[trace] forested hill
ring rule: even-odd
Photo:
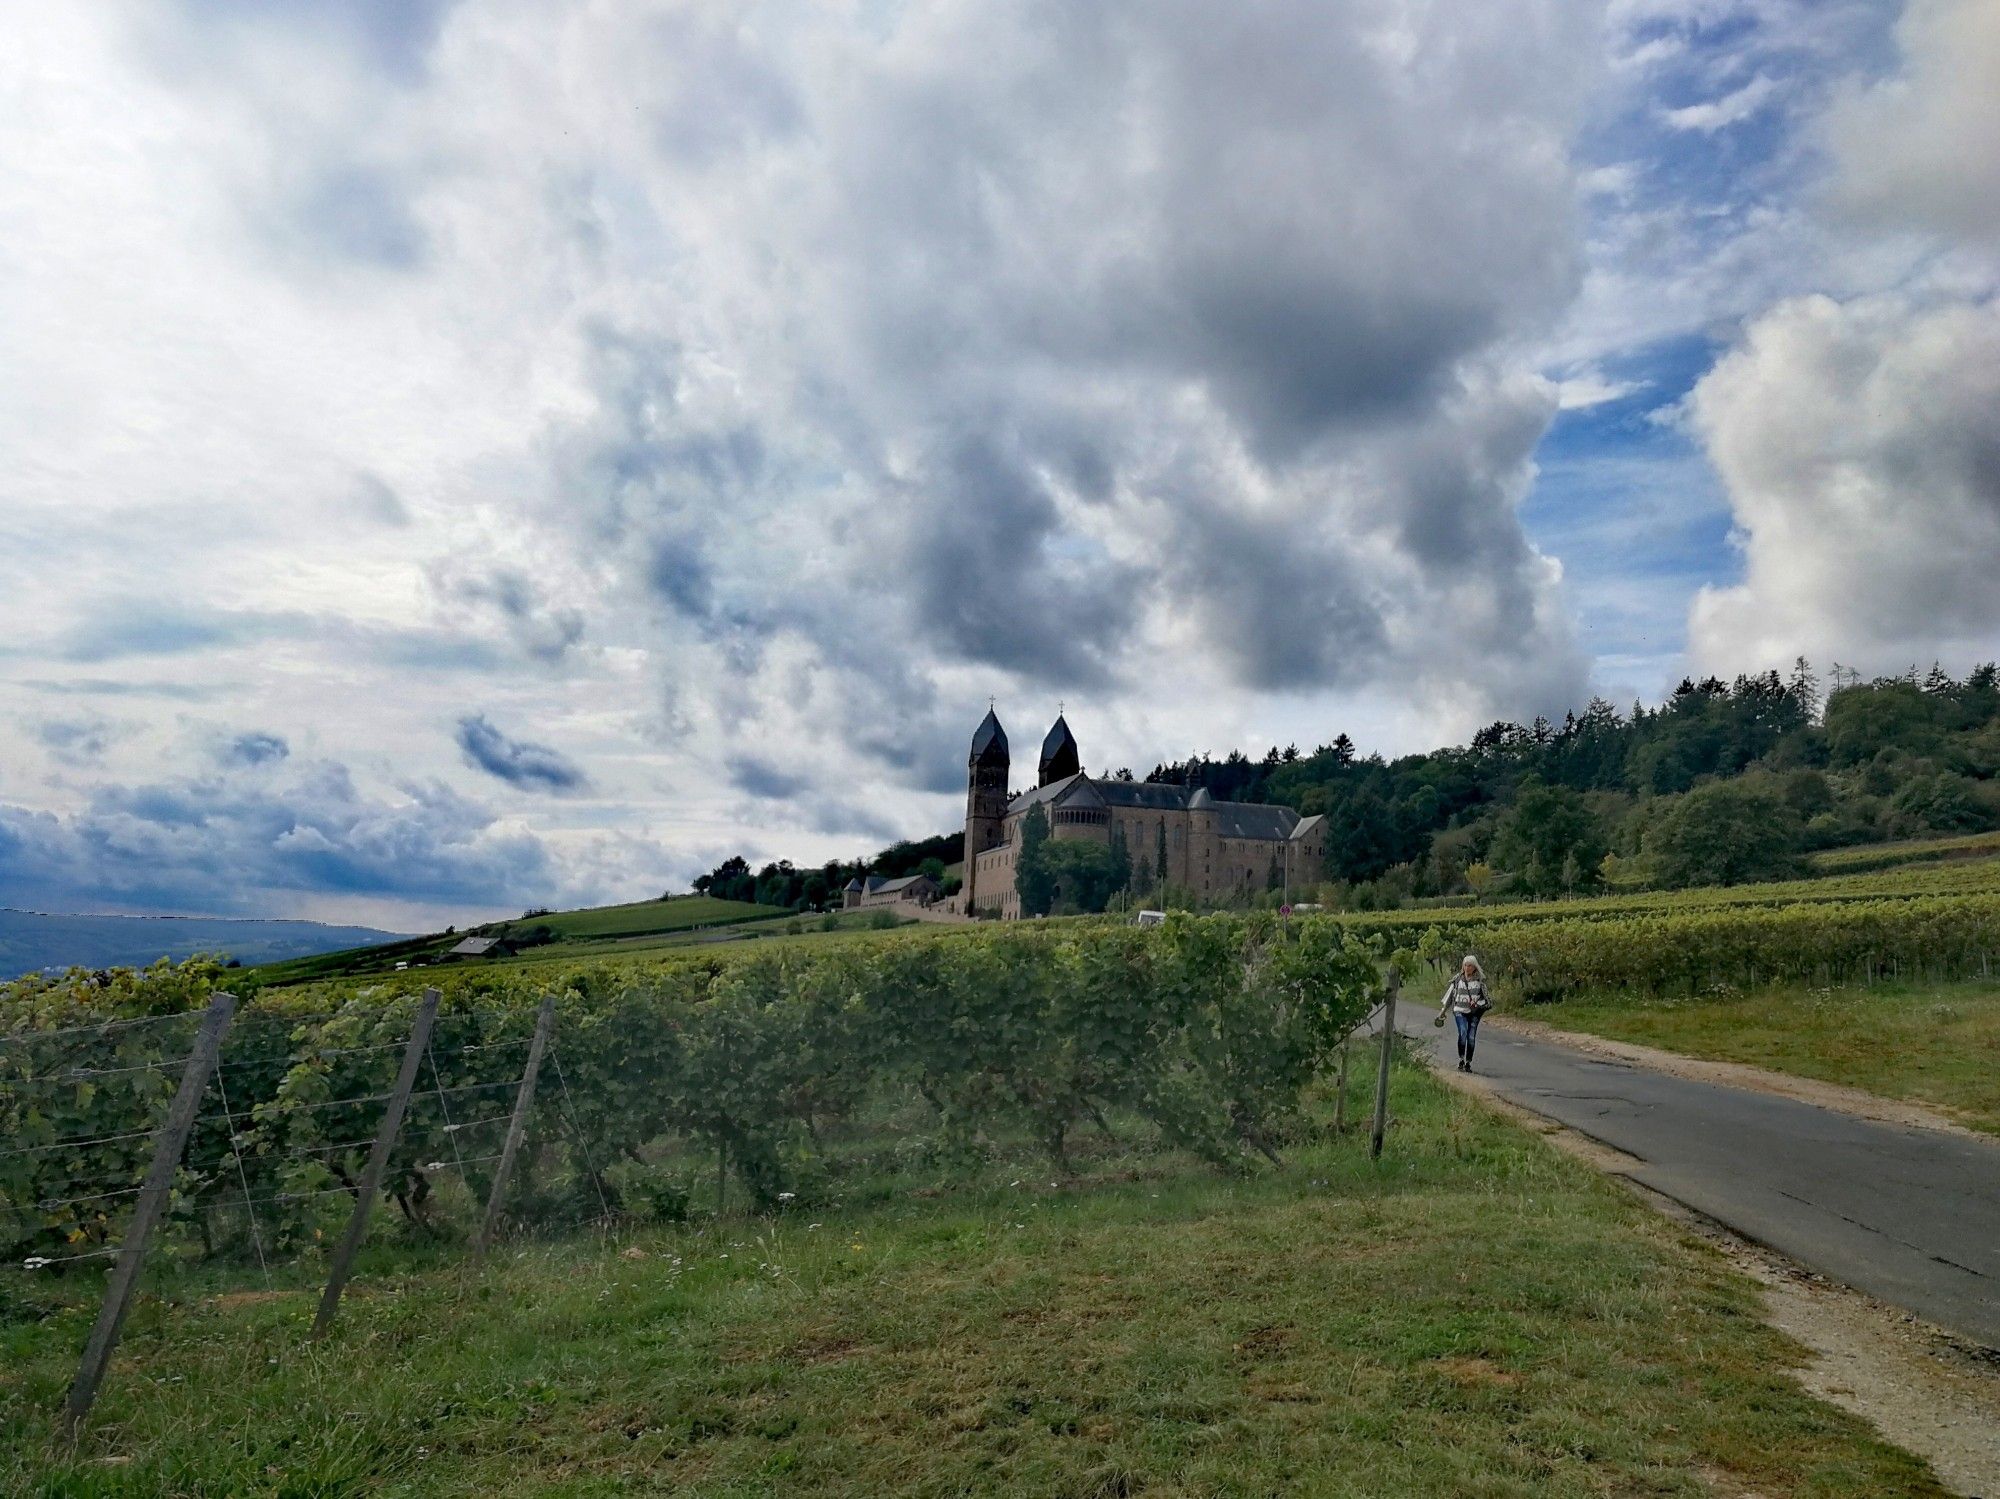
[[[1683,682],[1663,704],[1624,711],[1600,699],[1559,722],[1492,723],[1467,744],[1391,760],[1362,753],[1344,733],[1308,753],[1293,746],[1155,766],[1145,779],[1204,786],[1222,800],[1275,802],[1330,818],[1327,898],[1364,907],[1444,895],[1580,893],[1606,882],[1725,883],[1783,875],[1808,851],[1886,839],[2000,828],[2000,670],[1985,664],[1960,681],[1940,671],[1838,685],[1829,694],[1803,659],[1789,672]],[[850,873],[938,872],[959,856],[957,829],[930,840],[898,844],[869,860],[801,870],[784,861],[756,870],[735,858],[696,884],[711,893],[784,906],[836,901]]]
[[[111,915],[62,915],[0,908],[0,980],[46,968],[144,967],[163,957],[179,960],[198,954],[217,954],[235,958],[246,965],[394,941],[398,935],[365,927],[333,926],[298,920],[139,917]]]
[[[1359,754],[1345,734],[1305,755],[1293,748],[1157,766],[1147,779],[1204,785],[1220,799],[1273,801],[1329,817],[1329,875],[1353,885],[1387,880],[1383,898],[1477,892],[1495,881],[1543,895],[1593,885],[1636,860],[1653,883],[1729,882],[1780,873],[1806,851],[1929,833],[1975,831],[2000,825],[2000,670],[1985,664],[1958,681],[1940,670],[1841,686],[1827,696],[1803,659],[1789,673],[1683,682],[1662,705],[1623,712],[1601,699],[1560,722],[1494,723],[1469,744],[1389,761]]]

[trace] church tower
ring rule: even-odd
[[[1054,782],[1080,773],[1080,758],[1077,743],[1061,713],[1043,741],[1040,756],[1038,786],[1047,786]]]
[[[968,762],[968,794],[964,849],[963,898],[961,909],[969,915],[975,912],[977,858],[980,853],[1000,843],[1009,796],[1008,790],[1010,763],[1009,747],[1004,730],[991,707],[972,739]]]

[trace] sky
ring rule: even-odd
[[[591,0],[102,0],[39,9],[0,56],[0,904],[50,910],[301,916],[412,929],[677,889],[730,853],[817,863],[959,824],[968,737],[993,698],[1025,763],[1061,704],[1093,769],[1349,736],[1388,755],[1462,740],[1485,722],[1663,695],[1681,675],[1834,662],[1870,673],[2000,656],[2000,4],[1990,0],[1244,0],[1229,6],[1089,0]]]

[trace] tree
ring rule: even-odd
[[[1844,689],[1830,697],[1824,715],[1829,748],[1836,765],[1855,765],[1871,759],[1883,749],[1893,749],[1919,756],[1930,754],[1938,748],[1937,704],[1913,683],[1895,680]]]
[[[1950,832],[1985,830],[1993,825],[1992,815],[1978,798],[1974,782],[1963,776],[1949,772],[1917,775],[1903,784],[1892,797],[1891,804],[1907,832]]]
[[[1049,863],[1048,852],[1050,845],[1049,822],[1044,808],[1038,803],[1029,808],[1021,823],[1021,846],[1015,869],[1015,881],[1023,915],[1042,916],[1049,913],[1055,898],[1055,877]]]
[[[1112,893],[1132,888],[1134,881],[1134,865],[1122,825],[1112,829],[1109,845],[1111,889]]]
[[[1169,880],[1169,865],[1167,835],[1164,818],[1157,827],[1157,839],[1155,873],[1159,887],[1163,892]]]
[[[1089,839],[1050,839],[1042,848],[1038,860],[1048,879],[1048,905],[1034,914],[1103,911],[1120,887],[1113,851],[1106,845]],[[1023,908],[1028,909],[1024,895]]]
[[[1492,863],[1513,876],[1518,889],[1540,897],[1594,887],[1601,882],[1600,866],[1608,847],[1602,826],[1579,793],[1529,777],[1521,784],[1512,809],[1501,819],[1489,851]]]
[[[1785,878],[1797,872],[1802,829],[1796,815],[1777,794],[1761,786],[1729,781],[1708,784],[1683,796],[1657,821],[1644,842],[1659,882],[1670,886],[1723,885]]]

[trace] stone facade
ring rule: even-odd
[[[1034,789],[1008,796],[1009,756],[1005,733],[991,711],[974,736],[969,758],[964,888],[959,900],[962,911],[1016,920],[1022,914],[1015,879],[1023,821],[1032,807],[1043,806],[1054,839],[1077,838],[1109,843],[1120,834],[1133,864],[1135,886],[1143,890],[1158,884],[1163,863],[1166,884],[1186,890],[1198,899],[1219,901],[1254,892],[1309,889],[1323,877],[1326,825],[1322,816],[1304,817],[1288,807],[1215,801],[1205,789],[1089,777],[1082,769],[1075,739],[1061,716],[1044,740]]]

